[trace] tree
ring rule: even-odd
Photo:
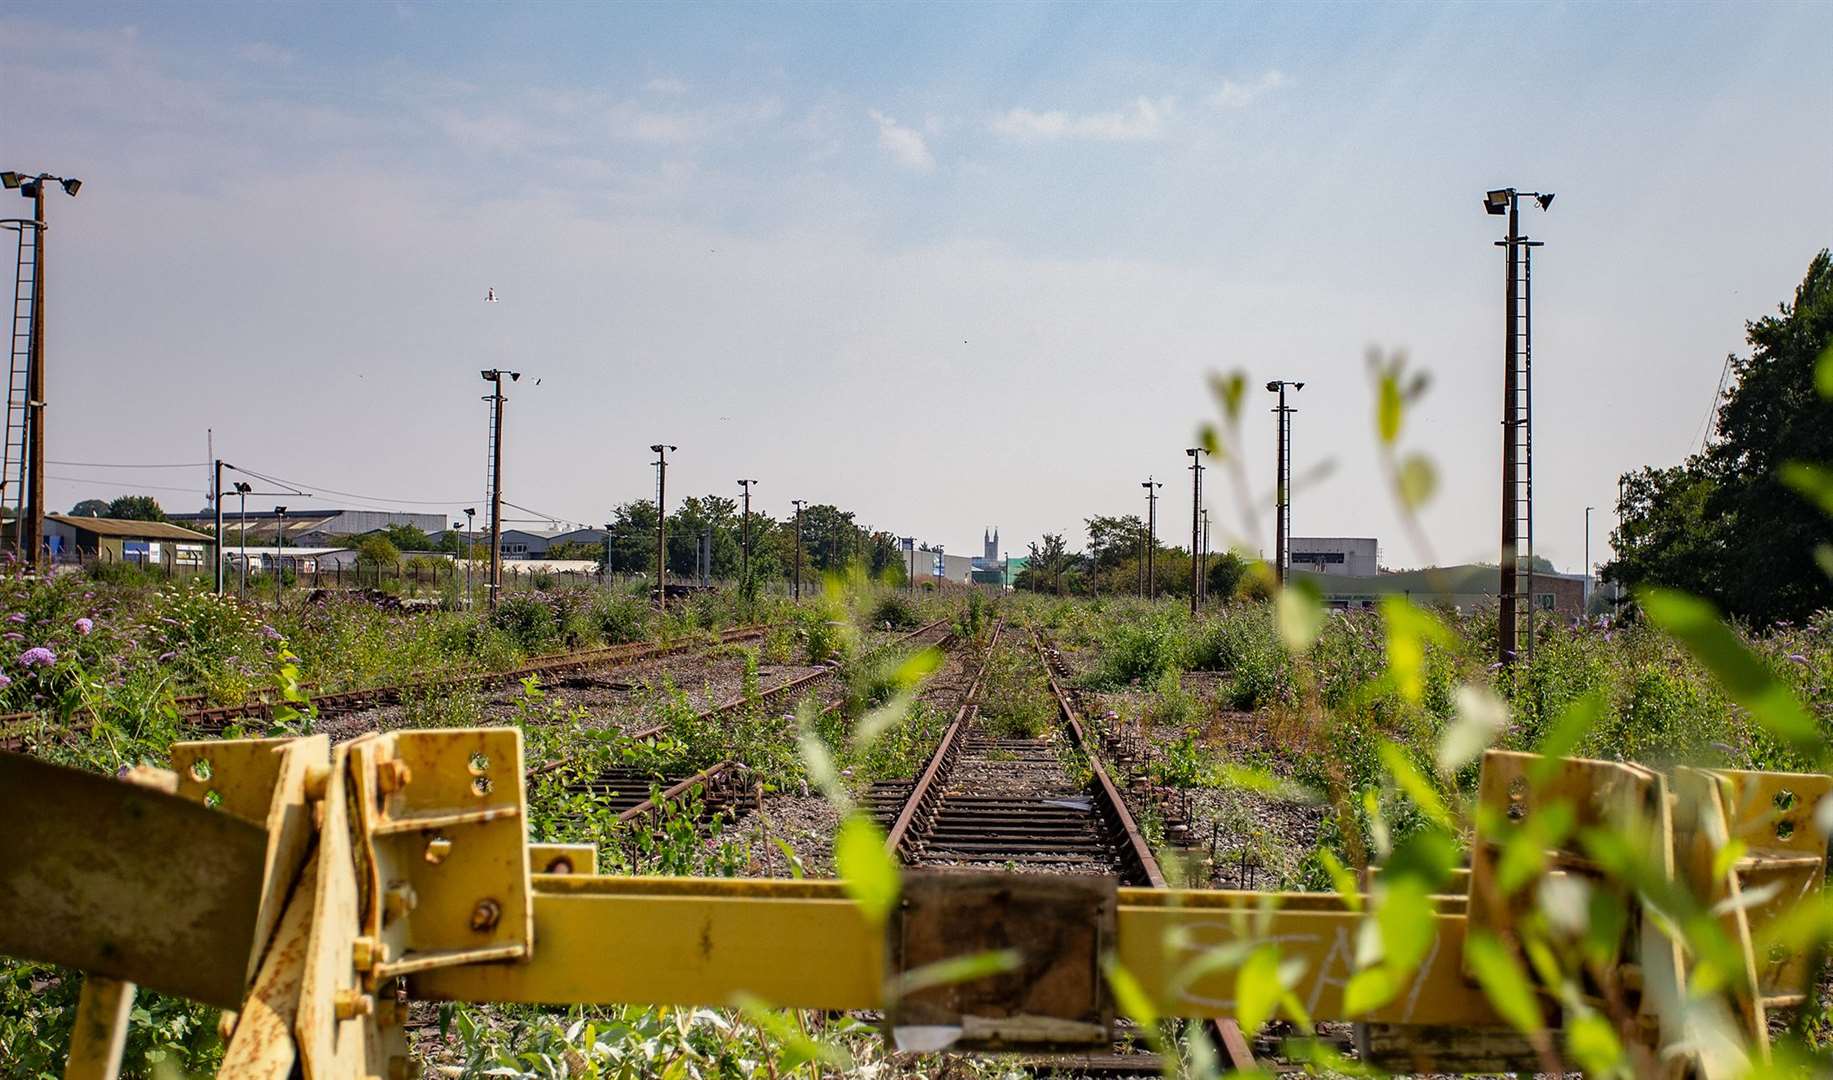
[[[728,579],[737,577],[741,560],[738,527],[739,517],[737,500],[725,496],[710,495],[684,500],[680,509],[669,516],[669,567],[671,574],[689,577],[695,575],[702,534],[708,529],[712,530],[712,573],[714,577]],[[762,533],[766,519],[754,512],[752,522],[753,532]]]
[[[646,499],[627,502],[614,509],[612,514],[611,571],[622,573],[653,573],[655,565],[655,548],[657,515],[655,501]]]
[[[1244,559],[1230,550],[1216,554],[1210,554],[1207,571],[1206,592],[1208,597],[1217,602],[1226,601],[1234,597],[1241,581],[1248,571],[1249,563]]]
[[[100,516],[118,519],[162,522],[166,520],[166,515],[155,498],[143,495],[125,495],[116,498],[107,504],[106,512]]]
[[[1071,591],[1076,570],[1083,561],[1083,556],[1069,551],[1061,533],[1045,533],[1039,542],[1030,542],[1028,559],[1015,584],[1017,588],[1061,594]]]
[[[1833,259],[1825,249],[1813,259],[1791,303],[1779,304],[1778,313],[1745,324],[1751,354],[1727,360],[1734,379],[1718,412],[1715,442],[1679,466],[1643,469],[1621,477],[1620,524],[1611,536],[1616,557],[1602,569],[1604,578],[1629,586],[1666,585],[1707,597],[1730,613],[1760,622],[1803,618],[1833,604],[1833,583],[1815,562],[1815,548],[1828,538],[1827,521],[1816,506],[1784,485],[1778,473],[1788,462],[1833,463],[1833,402],[1815,389],[1815,365],[1833,344]]]
[[[413,524],[392,524],[385,527],[379,531],[379,535],[385,536],[398,551],[425,551],[432,550],[434,546],[428,534]]]
[[[108,516],[109,504],[106,500],[90,498],[82,500],[75,505],[70,512],[71,516],[84,517],[99,517]]]
[[[371,568],[396,566],[400,559],[400,550],[383,534],[379,532],[370,535],[361,540],[357,548],[357,561],[359,565]]]
[[[1094,515],[1086,519],[1085,524],[1088,537],[1088,554],[1097,569],[1105,571],[1118,567],[1142,553],[1146,529],[1143,520],[1137,515],[1113,516]]]
[[[842,568],[858,554],[860,531],[854,522],[854,515],[830,504],[818,504],[805,507],[802,516],[802,532],[804,548],[815,571],[821,573]]]

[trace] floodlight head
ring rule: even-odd
[[[61,185],[68,195],[73,197],[76,196],[82,184],[81,180],[74,178],[65,178],[61,181]]]
[[[486,381],[491,381],[496,377],[497,372],[488,368],[480,372],[482,378]]]
[[[287,507],[278,505],[274,507],[274,513],[278,516],[284,516],[287,511]]]
[[[1185,452],[1188,455],[1195,458],[1202,452],[1201,448],[1187,448]]]
[[[1543,211],[1548,209],[1555,196],[1553,193],[1542,193],[1534,196]]]
[[[1302,382],[1296,382],[1292,384],[1297,391],[1302,391],[1306,383]]]
[[[475,508],[466,508],[464,512],[468,517],[475,516],[476,512]]]
[[[246,494],[252,491],[252,485],[246,482],[233,482],[234,490],[242,494]]]
[[[1485,194],[1484,203],[1487,213],[1494,215],[1500,215],[1506,213],[1510,205],[1514,193],[1513,189],[1490,190]]]
[[[9,190],[19,188],[23,181],[21,176],[18,172],[12,171],[0,172],[0,185]]]
[[[520,372],[508,372],[512,382],[519,381],[521,374]]]
[[[1279,388],[1280,384],[1278,380],[1270,380],[1265,384],[1265,389],[1270,392],[1277,392]]]
[[[662,444],[652,444],[650,448],[652,452],[661,453],[666,447]]]

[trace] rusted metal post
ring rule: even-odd
[[[656,557],[657,601],[659,610],[666,610],[666,473],[667,465],[666,452],[678,449],[674,445],[652,444],[650,449],[658,455],[654,463],[657,468],[657,544]]]
[[[753,479],[740,479],[736,482],[742,487],[743,508],[741,520],[741,573],[740,584],[741,590],[747,587],[750,581],[750,559],[751,547],[750,524],[750,502],[751,486],[759,481]]]
[[[1201,500],[1202,465],[1201,460],[1202,448],[1196,447],[1185,450],[1192,460],[1191,470],[1193,475],[1192,492],[1192,512],[1190,558],[1191,562],[1190,597],[1190,608],[1192,616],[1199,614],[1201,601],[1201,576],[1199,560],[1202,509]]]
[[[1162,482],[1157,482],[1149,476],[1148,480],[1141,484],[1147,490],[1148,502],[1148,510],[1146,528],[1145,572],[1143,594],[1145,599],[1152,600],[1156,597],[1155,565],[1156,527],[1156,507],[1157,489],[1162,488]]]
[[[1288,549],[1290,541],[1291,471],[1291,435],[1290,416],[1297,410],[1286,403],[1286,388],[1291,387],[1296,391],[1302,390],[1305,383],[1273,379],[1266,384],[1266,390],[1278,394],[1278,403],[1274,410],[1277,415],[1276,492],[1275,516],[1276,520],[1275,568],[1277,584],[1284,586],[1288,579],[1290,558]]]
[[[490,608],[497,607],[502,584],[501,529],[502,479],[504,408],[507,399],[503,392],[503,376],[508,375],[512,382],[519,380],[520,373],[498,369],[489,369],[482,372],[483,379],[493,383],[493,393],[485,399],[492,402],[490,520],[491,545],[491,567],[488,585]]]
[[[794,599],[799,601],[801,592],[802,564],[802,533],[801,529],[802,513],[806,500],[791,500],[795,509],[794,530],[795,553],[794,558]]]
[[[1513,662],[1518,646],[1516,631],[1516,556],[1518,537],[1514,502],[1517,479],[1516,457],[1518,433],[1516,412],[1517,382],[1517,293],[1518,197],[1512,189],[1508,194],[1507,233],[1505,241],[1505,367],[1502,436],[1501,519],[1498,643],[1499,659],[1505,664]]]
[[[44,348],[44,305],[43,301],[46,226],[44,192],[45,178],[41,177],[31,185],[37,238],[34,255],[31,336],[27,399],[27,456],[28,462],[27,501],[21,556],[35,566],[41,558],[44,542],[44,413],[45,391]]]

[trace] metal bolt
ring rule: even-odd
[[[493,899],[485,899],[478,902],[471,915],[470,924],[473,931],[482,933],[492,931],[498,924],[502,914],[500,904]]]
[[[384,895],[384,925],[404,916],[413,910],[417,903],[417,894],[410,884],[398,881],[390,883]]]
[[[398,758],[393,758],[379,763],[377,767],[377,777],[379,786],[384,793],[392,793],[400,791],[410,783],[412,778],[412,769],[406,762]]]
[[[451,839],[444,837],[436,837],[428,842],[425,851],[425,859],[428,863],[436,865],[442,862],[450,854],[453,844]]]
[[[375,1004],[373,996],[353,988],[338,991],[334,999],[334,1010],[338,1020],[350,1020],[370,1015],[374,1012]]]
[[[224,1010],[219,1015],[217,1029],[220,1040],[225,1044],[230,1042],[240,1014],[234,1010]]]
[[[388,962],[390,951],[388,945],[374,937],[360,936],[353,940],[353,965],[357,971],[365,973],[371,972],[380,965]]]

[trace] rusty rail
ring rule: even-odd
[[[924,770],[905,799],[904,805],[887,834],[886,849],[896,855],[905,856],[912,854],[907,848],[912,829],[919,815],[926,817],[933,813],[941,789],[938,780],[952,770],[962,742],[961,734],[969,723],[977,707],[977,695],[993,650],[997,645],[1003,624],[996,621],[989,641],[989,645],[949,726],[945,731]]]

